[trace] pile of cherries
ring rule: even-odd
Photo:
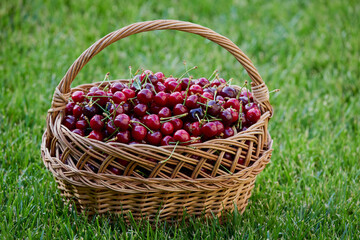
[[[73,92],[70,100],[65,109],[65,116],[62,123],[71,131],[84,137],[106,142],[117,142],[127,144],[135,144],[144,143],[154,145],[183,145],[199,143],[216,138],[227,138],[233,136],[235,132],[243,131],[258,121],[261,115],[261,111],[253,100],[252,93],[245,88],[239,90],[231,86],[223,79],[218,77],[211,81],[205,78],[194,79],[190,78],[184,78],[178,79],[171,76],[166,79],[162,72],[154,73],[147,69],[140,75],[135,76],[128,84],[117,82],[103,82],[97,87],[93,87],[85,91],[77,91]]]

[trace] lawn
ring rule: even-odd
[[[79,239],[143,238],[212,239],[304,239],[356,239],[360,234],[360,55],[360,2],[355,0],[310,1],[305,0],[291,1],[212,1],[208,0],[160,1],[109,1],[105,0],[85,1],[13,1],[5,0],[0,2],[0,216],[0,239],[7,239]],[[134,22],[160,18],[191,21],[209,27],[234,41],[252,60],[270,89],[280,88],[281,92],[270,95],[276,113],[270,122],[270,132],[274,140],[272,161],[258,177],[249,205],[244,214],[233,213],[227,222],[221,225],[218,220],[208,221],[194,220],[174,226],[163,223],[152,229],[147,222],[124,224],[120,220],[109,223],[108,218],[98,217],[88,220],[67,207],[62,201],[51,174],[45,169],[40,156],[41,137],[45,127],[46,114],[55,88],[73,61],[96,40],[110,32]],[[128,67],[161,70],[166,74],[180,75],[184,70],[183,59],[191,66],[199,66],[194,75],[209,75],[217,68],[226,79],[233,77],[238,84],[249,79],[241,66],[229,53],[201,37],[180,32],[162,31],[132,36],[110,46],[93,59],[78,75],[73,86],[88,82],[101,81],[107,71],[112,79],[129,77]]]

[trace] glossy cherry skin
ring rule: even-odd
[[[182,128],[183,126],[183,121],[181,119],[177,118],[174,119],[170,121],[173,125],[174,127],[174,131],[176,131]]]
[[[136,118],[132,117],[134,118],[131,118],[130,124],[133,129],[135,126],[140,126],[141,124],[140,125],[140,120]]]
[[[82,112],[82,107],[76,104],[73,109],[73,115],[77,118],[78,118],[82,115],[83,111]]]
[[[221,108],[219,104],[214,100],[212,100],[208,102],[207,106],[208,106],[207,111],[208,115],[209,113],[210,115],[215,117],[219,115],[221,110]]]
[[[129,114],[133,108],[132,104],[131,104],[127,102],[123,104],[122,105],[123,109],[123,113]]]
[[[83,112],[84,116],[85,116],[90,119],[96,114],[99,112],[98,107],[94,105],[93,105],[90,107],[89,105],[85,105],[83,109]]]
[[[108,166],[108,170],[114,174],[116,175],[120,175],[122,172],[123,171],[117,168],[112,166]]]
[[[158,113],[158,116],[161,118],[166,118],[171,116],[171,111],[168,107],[164,107],[160,109]]]
[[[68,115],[72,115],[73,113],[73,109],[76,104],[74,102],[71,102],[67,103],[67,104],[65,108],[65,114]]]
[[[90,127],[95,131],[101,131],[103,129],[105,125],[103,121],[102,121],[104,117],[100,115],[96,115],[92,117],[90,121]]]
[[[85,93],[82,91],[77,91],[73,92],[71,97],[74,102],[76,103],[80,103],[84,101],[85,99]]]
[[[74,116],[70,115],[69,115],[67,116],[63,119],[63,120],[62,124],[70,130],[71,130],[75,129],[76,125],[76,118]]]
[[[219,121],[214,121],[215,124],[217,128],[217,132],[216,136],[220,136],[224,131],[224,125]]]
[[[150,108],[150,113],[154,114],[158,114],[161,108],[161,107],[157,105],[153,102],[152,101]]]
[[[111,135],[115,133],[117,129],[112,120],[109,120],[106,125],[106,129],[108,133],[109,134]]]
[[[199,122],[198,121],[196,122],[191,123],[190,127],[189,128],[190,133],[194,136],[196,137],[200,135],[201,135],[201,130]]]
[[[214,79],[211,83],[210,86],[213,87],[217,87],[221,85],[221,83],[218,79]]]
[[[258,108],[258,106],[254,103],[253,102],[246,104],[244,107],[244,111],[245,113],[249,110],[253,108]]]
[[[247,111],[245,117],[246,115],[246,119],[250,124],[254,124],[255,123],[260,119],[261,115],[261,111],[256,107],[256,108],[254,107]]]
[[[124,131],[128,129],[129,127],[130,121],[130,117],[126,114],[120,114],[116,116],[114,120],[114,125],[120,129],[122,131]]]
[[[141,126],[136,126],[132,129],[131,134],[132,138],[137,141],[141,141],[145,139],[147,132],[146,128],[140,125]]]
[[[117,83],[113,83],[110,88],[110,90],[113,94],[118,91],[121,91],[127,87],[122,83],[116,82]]]
[[[154,101],[158,106],[162,107],[167,105],[168,97],[168,95],[164,92],[159,92],[155,95],[154,100]]]
[[[202,87],[206,86],[206,85],[210,84],[209,80],[205,78],[199,78],[197,84],[201,86]]]
[[[196,84],[192,85],[189,89],[189,92],[192,94],[202,94],[203,92],[203,90],[201,86]]]
[[[113,103],[119,104],[126,101],[127,99],[126,95],[122,92],[118,91],[114,93],[112,97],[112,100],[115,102]]]
[[[188,109],[198,108],[199,106],[198,99],[199,99],[197,95],[191,95],[189,96],[188,96],[185,103],[186,107],[190,108]]]
[[[189,78],[182,78],[181,81],[181,86],[182,90],[185,90],[189,87],[194,84]]]
[[[224,132],[224,138],[228,138],[229,137],[234,136],[234,130],[230,127],[225,127]]]
[[[146,83],[142,85],[142,89],[146,89],[150,90],[154,95],[155,91],[155,86],[153,84],[149,83]]]
[[[127,99],[132,98],[134,98],[136,94],[134,90],[128,88],[124,88],[122,91],[122,93],[124,93]]]
[[[91,131],[89,135],[88,134],[88,138],[98,140],[98,141],[102,141],[104,137],[102,132],[98,131],[93,131],[95,130]]]
[[[165,76],[162,72],[158,72],[154,74],[160,82],[163,82],[165,78]]]
[[[233,123],[237,122],[239,117],[239,113],[234,109],[231,108],[229,109],[232,115],[232,123]]]
[[[93,93],[98,90],[99,90],[99,88],[95,86],[93,88],[92,86],[89,90],[89,93]]]
[[[161,92],[161,91],[165,92],[167,88],[165,86],[162,82],[157,82],[157,85],[156,83],[155,88],[156,92]]]
[[[92,99],[95,104],[97,104],[101,106],[105,106],[108,101],[108,97],[106,93],[102,90],[98,90],[94,92],[93,95]]]
[[[79,129],[85,130],[85,129],[89,127],[88,122],[85,120],[78,120],[76,123],[76,128]]]
[[[117,104],[112,104],[110,107],[109,111],[111,115],[116,116],[125,112],[124,111],[123,105]]]
[[[155,114],[150,114],[152,115],[148,115],[143,118],[143,121],[146,126],[152,130],[158,130],[160,127],[160,120],[159,116]]]
[[[194,108],[189,111],[188,119],[193,122],[196,121],[203,119],[204,115],[203,109],[201,108]]]
[[[128,130],[124,130],[126,131],[121,131],[117,133],[116,137],[116,141],[122,143],[127,144],[129,143],[131,138],[130,133]]]
[[[148,109],[147,105],[140,103],[141,104],[137,104],[134,108],[135,109],[133,109],[136,116],[141,117],[145,115],[147,110],[148,110]]]
[[[232,124],[233,123],[233,119],[232,112],[231,113],[230,109],[226,109],[219,114],[219,115],[222,120],[222,123],[226,126],[228,126]]]
[[[162,134],[158,131],[156,131],[152,133],[149,130],[146,136],[146,142],[152,145],[159,145],[162,139]]]
[[[170,145],[174,145],[175,139],[171,136],[165,136],[161,141],[160,145],[163,146]]]
[[[143,89],[138,92],[137,97],[140,103],[146,104],[152,101],[153,97],[153,92],[151,90],[147,89]]]
[[[182,90],[181,84],[177,81],[172,81],[168,83],[167,86],[167,91],[170,92],[178,92]]]
[[[175,106],[173,109],[173,113],[176,117],[176,115],[180,115],[183,114],[188,113],[188,108],[182,104],[180,103],[176,105]]]
[[[180,92],[174,92],[170,94],[168,101],[168,105],[172,107],[176,105],[177,104],[182,103],[184,100],[184,98]]]
[[[77,134],[83,137],[85,136],[84,131],[85,130],[79,129],[75,129],[73,130],[72,131],[72,132]]]
[[[236,98],[237,92],[234,88],[229,86],[226,86],[220,90],[219,95],[225,98],[225,97],[232,98]]]
[[[179,141],[181,143],[179,144],[190,141],[190,137],[189,133],[182,129],[178,130],[174,133],[174,137],[173,135],[175,141]]]
[[[205,136],[209,138],[213,137],[217,135],[218,131],[216,124],[213,122],[209,122],[205,124],[201,127],[201,133]]]
[[[234,98],[230,98],[224,105],[224,108],[230,108],[230,107],[234,109],[239,112],[240,110],[240,104],[238,100]]]
[[[174,131],[174,127],[172,123],[170,122],[165,122],[161,124],[160,130],[163,135],[171,135]]]

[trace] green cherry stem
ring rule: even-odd
[[[152,134],[153,132],[153,130],[152,130],[146,126],[146,125],[142,123],[137,121],[132,120],[129,122],[133,123],[137,123],[141,125],[151,132]]]
[[[179,142],[180,141],[177,141],[174,147],[174,148],[168,158],[164,160],[160,161],[160,163],[164,163],[170,159],[174,153],[177,146],[178,146]]]

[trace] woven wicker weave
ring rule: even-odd
[[[72,65],[55,90],[51,108],[48,113],[47,122],[47,129],[44,134],[41,147],[42,157],[45,165],[53,174],[64,199],[72,200],[79,211],[85,211],[89,214],[116,213],[126,213],[130,211],[135,218],[148,216],[152,220],[157,213],[161,219],[169,220],[183,216],[184,209],[190,215],[220,215],[223,210],[232,211],[236,206],[240,211],[244,211],[254,186],[256,177],[270,161],[272,141],[267,131],[268,121],[272,114],[272,108],[269,102],[269,94],[266,86],[256,69],[244,53],[230,40],[207,28],[192,23],[172,20],[158,20],[132,24],[107,35],[88,48]],[[197,34],[218,44],[231,53],[244,66],[252,81],[252,88],[254,99],[260,106],[262,113],[261,119],[247,130],[227,139],[217,139],[188,146],[177,146],[171,158],[163,164],[159,162],[168,158],[175,146],[153,146],[145,144],[128,145],[119,143],[106,143],[82,137],[73,133],[61,124],[64,114],[64,109],[72,92],[80,89],[86,90],[99,83],[82,85],[72,89],[70,85],[80,71],[89,60],[109,45],[125,37],[142,32],[167,29],[176,30]],[[123,170],[123,176],[114,175],[108,169],[109,165]],[[234,161],[223,158],[226,152],[236,155]],[[99,169],[97,173],[92,171],[86,163],[90,163]],[[239,157],[245,158],[245,166],[237,163]],[[118,159],[126,160],[130,163],[124,167]],[[137,170],[150,174],[148,178],[143,177]],[[228,169],[234,174],[230,174],[223,167]],[[129,80],[118,80],[124,82]]]

